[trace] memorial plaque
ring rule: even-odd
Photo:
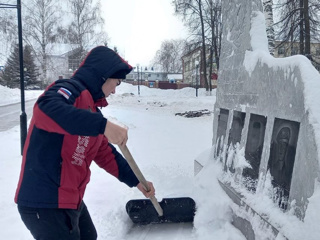
[[[298,137],[299,131],[300,123],[292,121],[281,119],[276,118],[274,124],[272,138],[270,148],[270,155],[268,164],[268,168],[272,177],[273,177],[272,184],[276,190],[276,194],[274,198],[278,203],[281,208],[286,209],[287,207],[287,202],[290,192],[290,188],[297,144]]]
[[[223,151],[223,147],[224,141],[226,134],[228,120],[229,114],[229,110],[225,109],[220,109],[220,113],[218,119],[217,138],[216,144],[216,148],[215,157],[220,157],[220,160],[224,159],[223,158],[223,156],[221,156]]]
[[[242,112],[236,111],[234,111],[233,115],[233,119],[231,128],[229,133],[228,144],[228,150],[232,147],[234,148],[236,144],[236,143],[240,143],[241,139],[241,136],[244,125],[245,118],[246,114]],[[233,160],[230,168],[228,169],[232,172],[236,171],[235,170],[233,166]],[[226,160],[228,157],[229,156],[226,156]]]
[[[255,191],[256,185],[259,175],[259,170],[261,161],[261,157],[263,148],[267,118],[261,115],[251,114],[249,123],[248,132],[245,151],[245,156],[246,160],[251,164],[251,168],[245,168],[243,171],[243,176],[251,179],[253,181],[248,181],[248,185],[247,187],[251,190]]]

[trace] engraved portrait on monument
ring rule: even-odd
[[[216,146],[215,153],[215,157],[218,157],[219,155],[221,162],[223,158],[224,157],[220,155],[222,155],[223,149],[224,140],[226,135],[227,126],[229,114],[229,110],[225,109],[220,109],[220,113],[218,117],[218,121],[217,136]]]
[[[240,143],[241,139],[242,130],[243,130],[245,119],[246,114],[242,112],[238,111],[234,111],[233,114],[233,118],[231,128],[229,133],[228,144],[228,151],[230,151],[235,150],[236,144],[239,143]],[[234,173],[235,171],[233,163],[233,159],[230,167],[229,168],[230,171]],[[228,159],[228,152],[227,153],[226,159]]]
[[[300,123],[292,121],[281,119],[276,118],[275,120],[270,148],[270,155],[268,164],[268,168],[272,177],[272,184],[276,191],[276,195],[274,200],[278,202],[279,206],[284,209],[288,208],[287,207],[287,200],[289,196],[290,192],[290,187],[295,158],[296,149]]]
[[[245,118],[246,114],[242,112],[236,111],[234,111],[233,114],[233,119],[231,128],[229,133],[228,146],[233,145],[240,142],[241,140],[241,136],[244,125]]]
[[[243,172],[243,176],[252,179],[249,189],[255,191],[256,186],[255,186],[259,176],[259,170],[261,161],[261,157],[263,148],[267,118],[263,116],[255,114],[251,114],[248,128],[248,132],[246,145],[245,152],[245,157],[251,166],[251,168],[244,168]]]

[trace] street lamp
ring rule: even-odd
[[[138,85],[138,94],[140,97],[140,89],[139,76],[139,64],[137,64],[137,71],[138,79],[137,77]]]
[[[199,61],[195,61],[196,69],[196,97],[198,97],[198,79],[199,65]]]
[[[21,10],[21,0],[17,0],[17,4],[16,5],[8,4],[1,4],[0,2],[0,8],[17,8],[18,29],[19,50],[20,74],[20,81],[21,101],[21,105],[20,126],[20,133],[21,151],[21,155],[23,152],[23,150],[27,134],[27,116],[25,110],[25,101],[24,86],[24,82],[23,53],[22,32]]]

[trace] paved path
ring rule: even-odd
[[[21,106],[20,102],[18,103],[10,104],[8,105],[0,106],[0,131],[5,131],[15,126],[20,125]],[[37,99],[33,99],[25,102],[25,111],[27,115],[28,120],[31,119],[33,106],[36,100]]]

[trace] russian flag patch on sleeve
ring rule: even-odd
[[[58,93],[65,97],[66,99],[70,99],[68,98],[73,94],[67,89],[62,87],[56,92]]]

